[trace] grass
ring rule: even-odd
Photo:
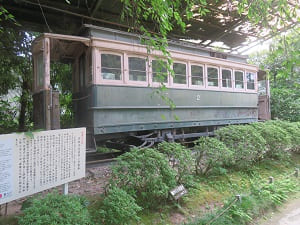
[[[189,189],[189,193],[180,201],[180,207],[173,202],[155,212],[145,211],[140,215],[141,220],[138,224],[150,225],[151,224],[172,224],[174,213],[179,213],[185,218],[185,222],[191,221],[187,224],[192,225],[205,224],[205,222],[214,217],[220,208],[228,201],[232,200],[236,194],[240,194],[244,197],[254,188],[251,186],[263,186],[268,184],[268,179],[271,175],[277,183],[282,183],[278,190],[279,194],[274,197],[278,197],[281,193],[284,197],[286,192],[294,192],[299,191],[299,179],[292,178],[291,184],[285,184],[285,177],[293,172],[300,164],[300,154],[294,154],[289,161],[264,160],[251,167],[239,171],[233,170],[229,170],[221,175],[210,176],[203,178],[196,178],[196,184],[194,188]],[[241,209],[237,207],[233,213],[240,220],[236,223],[226,219],[226,215],[215,223],[219,225],[226,224],[246,224],[245,221],[249,221],[259,216],[264,214],[266,209],[272,208],[277,204],[272,204],[271,200],[260,201],[257,197],[250,196],[243,198]],[[293,186],[296,181],[298,186],[298,189],[287,191],[289,185]],[[244,212],[246,209],[247,213]]]
[[[108,153],[115,152],[119,152],[119,150],[114,149],[102,146],[98,146],[96,152],[101,153]]]

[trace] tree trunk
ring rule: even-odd
[[[22,83],[22,93],[20,99],[20,112],[18,121],[19,123],[18,131],[20,132],[24,132],[26,128],[26,110],[28,102],[28,91],[29,87],[28,82],[24,79]]]

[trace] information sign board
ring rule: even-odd
[[[187,191],[183,185],[180,185],[176,187],[170,191],[171,196],[176,200],[177,200],[183,196],[183,195],[187,194]]]
[[[4,135],[0,135],[0,204],[6,203],[13,200],[23,197],[79,179],[85,176],[86,142],[86,128],[74,128],[72,129],[64,129],[36,132],[29,136],[24,133],[17,133]]]

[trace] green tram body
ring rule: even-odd
[[[137,134],[141,131],[173,130],[181,128],[202,127],[249,123],[258,121],[258,103],[257,67],[248,65],[245,58],[241,56],[225,54],[220,54],[222,58],[211,57],[217,55],[209,49],[200,48],[196,45],[170,41],[169,45],[172,58],[174,54],[174,62],[183,62],[186,66],[187,85],[174,85],[174,78],[168,75],[169,79],[167,86],[167,90],[162,92],[174,102],[176,108],[172,109],[159,95],[155,94],[160,85],[154,84],[150,66],[152,61],[148,56],[146,47],[140,44],[140,37],[126,32],[86,25],[81,37],[46,34],[36,41],[33,52],[35,63],[40,52],[40,47],[46,44],[45,40],[50,40],[49,55],[49,60],[59,60],[63,58],[58,46],[65,45],[65,49],[72,49],[72,44],[77,43],[73,50],[65,51],[65,55],[72,58],[73,66],[73,98],[76,127],[87,127],[88,133],[98,140],[116,137],[116,134],[120,135]],[[122,56],[121,80],[117,81],[109,79],[105,81],[101,68],[101,54],[116,54]],[[143,82],[128,82],[128,64],[126,60],[129,56],[146,58],[146,71],[147,80]],[[191,86],[191,65],[203,65],[203,77],[204,87]],[[218,87],[208,88],[207,68],[211,66],[218,69]],[[221,73],[223,67],[231,69],[232,88],[221,88],[222,80]],[[46,78],[40,87],[37,83],[41,74],[47,77],[47,67],[43,72],[39,72],[36,64],[35,79],[35,95],[47,89]],[[244,71],[243,79],[244,88],[240,90],[234,89],[234,71]],[[253,89],[247,91],[246,71],[252,72],[255,76]],[[161,56],[154,51],[152,55],[152,60]],[[43,59],[47,61],[47,55],[43,54]],[[105,76],[112,76],[110,72]]]
[[[78,126],[87,126],[93,131],[94,135],[110,134],[117,133],[138,131],[179,128],[209,126],[214,126],[232,124],[248,123],[257,121],[257,93],[241,93],[214,91],[198,90],[172,89],[167,90],[168,95],[174,102],[176,106],[172,111],[169,105],[158,96],[153,95],[155,89],[148,87],[135,87],[121,86],[99,85],[94,85],[89,87],[86,93],[77,93],[76,97],[80,98],[88,95],[92,96],[88,99],[77,101],[75,105],[76,119]]]

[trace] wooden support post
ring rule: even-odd
[[[274,179],[271,175],[269,178],[269,184],[270,184],[274,183]]]
[[[298,179],[299,175],[299,168],[296,168],[295,171],[295,177],[297,177]]]
[[[45,38],[43,43],[43,47],[44,51],[43,52],[44,72],[44,84],[43,88],[45,91],[45,129],[47,130],[51,130],[51,100],[52,94],[50,82],[50,42],[49,38]]]
[[[242,198],[241,195],[237,195],[235,196],[237,200],[241,203],[242,202]]]

